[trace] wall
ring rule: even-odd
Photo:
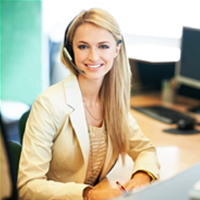
[[[41,21],[41,1],[1,1],[1,100],[11,100],[23,102],[31,105],[37,96],[41,93],[42,89],[42,76],[41,41]]]

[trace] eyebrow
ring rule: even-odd
[[[82,41],[78,41],[77,44],[81,43],[84,44],[90,44],[88,42]],[[106,43],[110,44],[110,42],[108,41],[104,41],[97,43],[100,44],[104,44]]]

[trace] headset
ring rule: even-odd
[[[85,73],[85,72],[79,69],[78,68],[75,64],[74,61],[74,55],[71,43],[70,42],[66,40],[66,36],[70,27],[73,22],[75,18],[69,23],[69,24],[66,29],[64,37],[64,46],[63,53],[64,55],[73,67],[80,73],[84,75]]]

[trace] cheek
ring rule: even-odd
[[[105,54],[103,57],[104,60],[111,65],[113,64],[115,57],[115,55],[114,54],[110,52],[110,53]]]
[[[108,62],[112,62],[113,64],[114,60],[118,54],[116,49],[115,48],[111,48],[110,50],[104,53],[104,57]]]
[[[75,64],[80,65],[80,63],[84,61],[86,57],[84,53],[80,52],[74,52],[74,54]]]

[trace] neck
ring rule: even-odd
[[[99,101],[100,100],[99,97],[99,93],[102,83],[102,81],[100,80],[91,80],[80,78],[80,76],[78,76],[78,80],[80,87],[83,99],[83,101],[85,101],[89,103],[95,103]]]

